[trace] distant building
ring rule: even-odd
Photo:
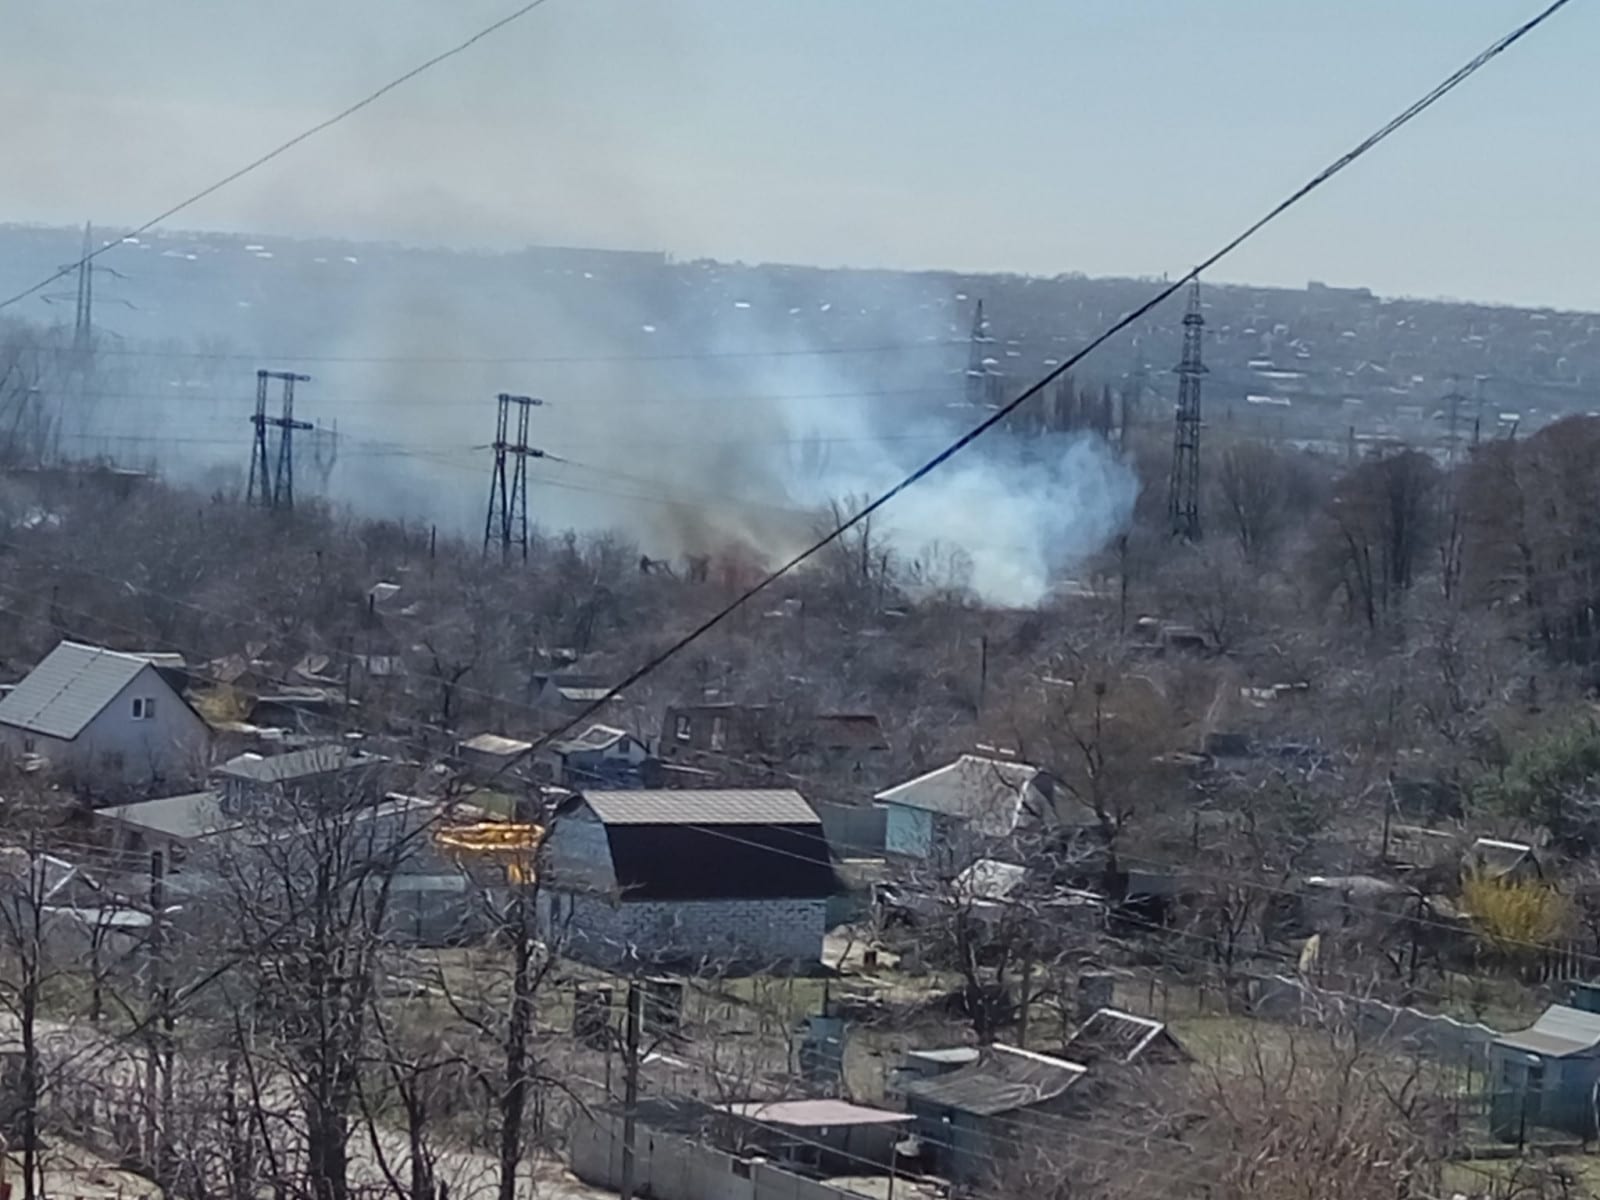
[[[1060,1136],[1052,1120],[1077,1108],[1072,1090],[1088,1072],[1084,1065],[998,1043],[980,1048],[975,1060],[928,1078],[914,1079],[903,1086],[907,1108],[916,1118],[916,1133],[931,1151],[938,1170],[957,1184],[968,1185],[991,1178],[995,1163],[1016,1156],[1016,1148],[1035,1138],[1046,1141]]]
[[[719,1105],[715,1110],[732,1118],[743,1127],[737,1143],[746,1154],[752,1151],[826,1175],[830,1173],[859,1176],[874,1169],[885,1169],[894,1162],[896,1142],[907,1133],[914,1119],[913,1115],[827,1098],[746,1101]]]
[[[247,753],[230,760],[216,770],[223,812],[232,815],[247,814],[261,807],[286,800],[298,805],[333,802],[344,808],[377,801],[388,791],[391,780],[386,758],[342,743],[327,743],[300,750],[268,756]]]
[[[767,706],[721,702],[669,706],[665,712],[658,750],[661,757],[667,760],[692,759],[700,754],[740,759],[766,755],[773,747],[772,731],[773,713]]]
[[[570,672],[535,673],[530,680],[532,706],[569,714],[580,712],[606,697],[612,687],[604,677]]]
[[[532,742],[493,733],[485,732],[464,741],[458,746],[458,756],[471,775],[482,782],[489,782],[511,771],[520,759],[532,749]]]
[[[0,743],[14,760],[37,754],[94,788],[139,785],[201,777],[204,773],[209,745],[209,728],[151,657],[63,640],[0,703]]]
[[[943,767],[876,794],[874,803],[887,810],[885,849],[888,854],[960,870],[989,849],[1018,835],[1069,831],[1094,827],[1094,814],[1073,798],[1061,796],[1050,775],[1027,763],[968,754]]]
[[[828,899],[837,886],[819,819],[804,799],[793,790],[588,791],[573,797],[557,809],[540,855],[539,919],[544,935],[574,957],[609,965],[628,961],[809,968],[820,960]]]
[[[215,791],[200,791],[164,797],[97,810],[93,815],[94,826],[105,835],[109,849],[124,864],[155,852],[161,853],[169,867],[180,866],[195,854],[200,842],[238,827],[239,820],[224,813],[220,794]]]
[[[538,761],[549,781],[557,785],[580,790],[610,787],[638,787],[646,783],[645,767],[653,758],[647,746],[639,739],[621,729],[601,724],[594,724],[575,737],[556,742],[538,754]]]
[[[1539,1128],[1558,1129],[1588,1141],[1600,1134],[1600,1117],[1595,1100],[1600,1091],[1600,1014],[1558,1004],[1550,1006],[1529,1029],[1499,1036],[1489,1046],[1490,1131],[1501,1141],[1522,1141],[1527,1132]]]

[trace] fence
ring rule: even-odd
[[[1482,1062],[1489,1044],[1501,1035],[1495,1030],[1478,1022],[1463,1022],[1443,1014],[1431,1014],[1375,999],[1320,989],[1285,975],[1253,978],[1250,987],[1252,1012],[1259,1017],[1282,1021],[1323,1023],[1331,1016],[1341,1017],[1360,1033],[1391,1039],[1462,1066]]]
[[[639,1124],[636,1131],[635,1190],[656,1200],[861,1200],[861,1196],[765,1163],[741,1159],[704,1145]],[[615,1190],[620,1186],[622,1156],[621,1119],[614,1115],[596,1111],[576,1114],[568,1146],[571,1171],[588,1184]]]

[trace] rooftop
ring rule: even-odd
[[[997,1115],[1027,1108],[1059,1097],[1087,1073],[1086,1066],[998,1043],[983,1048],[977,1061],[936,1078],[909,1082],[904,1089],[907,1096],[922,1103],[983,1116]]]
[[[167,837],[188,840],[224,831],[237,826],[237,822],[226,817],[222,810],[218,794],[209,790],[155,799],[98,810],[96,816],[116,821]]]
[[[807,801],[794,789],[660,789],[648,790],[587,791],[582,798],[605,825],[817,825],[821,822]]]
[[[1529,1029],[1502,1035],[1495,1044],[1545,1057],[1563,1057],[1593,1050],[1600,1046],[1600,1015],[1557,1004],[1549,1007]]]
[[[603,824],[616,885],[625,900],[822,899],[839,888],[820,821],[796,791],[776,790],[590,791],[565,802],[558,811],[552,844],[559,842],[562,818],[586,805]],[[554,867],[547,878],[559,886],[559,867]]]
[[[1041,770],[1029,764],[968,754],[951,763],[877,794],[874,798],[878,803],[912,808],[968,820],[981,833],[999,838],[1014,832],[1027,804],[1042,813],[1049,803],[1035,785]]]
[[[602,724],[593,724],[575,737],[558,742],[554,748],[557,752],[564,753],[604,750],[614,746],[629,736],[624,730]]]
[[[1131,1063],[1158,1046],[1170,1056],[1182,1057],[1183,1053],[1162,1022],[1111,1008],[1101,1008],[1094,1013],[1063,1047],[1063,1052],[1073,1060],[1089,1064],[1103,1060]]]
[[[63,640],[0,702],[0,723],[54,738],[72,741],[113,701],[132,680],[152,663],[146,657]]]
[[[721,1106],[721,1111],[759,1123],[809,1129],[905,1123],[914,1120],[912,1115],[849,1103],[842,1100],[825,1098],[778,1101],[753,1101],[732,1103]]]
[[[253,754],[239,755],[218,769],[219,774],[230,778],[265,784],[281,783],[374,766],[387,761],[382,757],[340,743],[328,743],[293,752],[265,757]]]
[[[511,757],[531,749],[533,743],[492,733],[486,732],[462,742],[462,748],[477,753],[498,756]]]

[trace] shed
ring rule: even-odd
[[[1095,824],[1093,813],[1076,800],[1059,795],[1052,778],[1036,766],[1011,760],[968,754],[948,764],[878,793],[873,801],[887,810],[885,845],[887,853],[917,860],[947,858],[956,866],[982,853],[983,848],[1022,832],[1062,827],[1087,828]]]
[[[1061,1052],[1072,1061],[1092,1066],[1100,1064],[1169,1064],[1188,1061],[1189,1055],[1163,1022],[1108,1007],[1102,1007],[1095,1011],[1067,1042]]]
[[[1503,1035],[1490,1043],[1490,1129],[1494,1136],[1505,1141],[1521,1141],[1525,1130],[1540,1125],[1588,1139],[1600,1132],[1597,1122],[1596,1093],[1600,1085],[1600,1014],[1560,1004],[1550,1006],[1528,1029]]]
[[[893,1163],[895,1144],[915,1119],[910,1113],[890,1111],[831,1098],[749,1101],[721,1105],[717,1110],[734,1118],[749,1131],[740,1141],[758,1146],[779,1158],[822,1171],[862,1174],[862,1163],[887,1166]]]
[[[1081,1064],[997,1043],[982,1048],[976,1061],[936,1077],[908,1082],[904,1089],[907,1107],[917,1119],[917,1134],[931,1150],[940,1170],[953,1180],[968,1184],[987,1177],[997,1159],[1003,1159],[1028,1138],[1027,1125],[1037,1124],[1042,1135],[1051,1118],[1071,1109],[1071,1091],[1088,1072]]]

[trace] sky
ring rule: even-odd
[[[1542,6],[1542,0],[900,0],[550,0],[527,17],[180,216],[174,227],[494,248],[540,243],[635,247],[732,260],[1102,275],[1157,275],[1185,268],[1474,53]],[[53,0],[7,5],[0,19],[0,110],[8,113],[0,222],[137,224],[517,6],[516,0],[281,0],[265,5],[208,0]],[[1214,272],[1213,278],[1301,287],[1309,278],[1402,294],[1600,309],[1600,244],[1591,215],[1600,169],[1590,141],[1600,115],[1590,56],[1600,41],[1600,5],[1576,3]]]

